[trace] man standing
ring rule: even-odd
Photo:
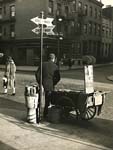
[[[50,96],[52,91],[54,90],[54,86],[60,81],[60,75],[58,67],[55,63],[55,54],[51,53],[49,56],[48,61],[42,63],[42,84],[44,89],[45,95],[45,104],[43,116],[45,118],[47,116],[48,112],[48,107],[50,104],[51,100],[51,96]],[[39,85],[40,83],[40,66],[38,70],[37,69],[35,76],[36,74],[36,79]]]

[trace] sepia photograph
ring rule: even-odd
[[[0,0],[0,150],[113,150],[113,0]]]

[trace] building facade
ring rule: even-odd
[[[76,9],[75,13],[77,14],[77,21],[75,21],[75,37],[74,41],[75,53],[76,56],[77,52],[80,57],[84,55],[92,55],[96,57],[98,59],[100,55],[101,39],[101,31],[102,25],[101,27],[102,17],[102,6],[103,6],[101,2],[94,0],[87,0],[81,1],[83,0],[77,0],[76,3]]]
[[[54,18],[53,24],[55,24],[54,35],[49,35],[44,34],[44,43],[43,48],[44,46],[43,55],[46,57],[48,53],[53,52],[61,58],[64,54],[68,57],[78,58],[82,58],[82,56],[87,54],[95,56],[99,60],[102,53],[101,49],[102,45],[102,21],[104,22],[102,18],[102,8],[103,4],[99,1],[95,0],[37,0],[22,0],[0,0],[0,51],[7,55],[11,55],[15,60],[17,65],[33,65],[40,56],[40,34],[38,35],[33,33],[32,30],[38,26],[32,22],[31,23],[31,18],[37,17],[37,16],[41,17],[40,15],[41,11],[44,11],[44,17],[50,17]]]
[[[45,17],[50,16],[50,11],[49,5],[50,5],[48,0],[42,0],[37,2],[37,0],[1,0],[0,5],[0,51],[6,54],[7,55],[11,55],[15,60],[18,65],[25,65],[23,64],[33,65],[34,63],[34,59],[40,57],[40,35],[34,34],[32,31],[33,28],[36,28],[37,25],[32,22],[31,23],[31,18],[38,16],[40,17],[41,10],[45,12]],[[44,38],[44,45],[51,43],[50,46],[50,48],[52,44],[51,39],[48,41],[46,35]]]
[[[104,28],[103,29],[103,33],[104,35],[103,40],[105,40],[101,42],[103,42],[103,46],[102,47],[104,46],[104,50],[105,50],[107,54],[105,55],[109,56],[105,59],[108,61],[109,59],[109,61],[113,61],[113,7],[109,5],[107,7],[102,10],[103,14],[103,19],[104,17],[103,22]]]
[[[110,19],[103,16],[102,21],[102,42],[101,51],[101,55],[100,59],[102,63],[104,60],[104,62],[108,61],[113,60],[112,56],[113,56],[112,46],[112,42],[113,38],[112,40],[113,36],[112,37],[113,30],[112,29],[113,25],[113,21]]]

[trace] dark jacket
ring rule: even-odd
[[[50,91],[54,90],[54,86],[58,83],[60,79],[60,75],[59,70],[57,65],[51,61],[47,61],[49,62],[43,62],[42,67],[42,84],[44,88],[45,91]],[[35,74],[37,82],[40,83],[40,67],[36,72],[36,74]]]

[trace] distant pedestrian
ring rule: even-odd
[[[72,61],[70,57],[68,60],[68,65],[70,70],[72,66]]]
[[[4,93],[5,94],[7,94],[8,90],[8,89],[12,89],[12,95],[15,95],[15,80],[16,66],[12,58],[13,57],[8,56],[5,67],[5,71],[3,79]]]
[[[58,83],[60,79],[60,75],[58,67],[55,63],[55,56],[52,52],[49,56],[49,57],[48,61],[42,63],[42,84],[44,89],[45,95],[45,105],[43,115],[44,119],[47,116],[48,112],[48,106],[50,105],[51,101],[51,93],[54,89],[54,86]],[[40,66],[39,68],[36,72],[36,79],[39,85],[40,83]]]

